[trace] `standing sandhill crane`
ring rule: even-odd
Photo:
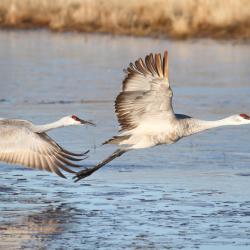
[[[250,124],[250,117],[245,114],[234,115],[217,121],[207,121],[196,119],[186,115],[180,114],[175,114],[172,107],[172,99],[173,93],[170,87],[168,72],[168,53],[166,50],[163,60],[161,60],[161,54],[156,54],[154,58],[152,54],[146,56],[145,61],[140,58],[134,64],[130,63],[129,67],[125,71],[126,75],[123,81],[123,87],[115,102],[115,109],[121,129],[121,133],[107,141],[103,144],[116,144],[119,148],[110,156],[97,165],[92,168],[88,168],[81,171],[74,177],[77,181],[90,175],[112,160],[130,150],[137,149],[147,148],[162,144],[172,144],[184,137],[192,135],[205,130],[222,126]]]
[[[84,124],[95,125],[91,122],[79,119],[76,115],[69,116],[64,117],[57,121],[46,125],[35,125],[26,120],[8,119],[0,118],[0,160],[9,163],[18,164],[33,168],[53,172],[61,177],[66,178],[59,169],[63,170],[70,173],[77,173],[66,166],[67,165],[73,167],[81,167],[73,163],[72,161],[79,161],[84,159],[78,158],[86,156],[87,152],[80,154],[76,154],[68,151],[59,146],[56,142],[47,135],[46,132],[54,129],[72,125],[80,125]]]

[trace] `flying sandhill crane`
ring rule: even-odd
[[[207,121],[196,119],[186,115],[180,114],[175,114],[172,107],[172,99],[173,93],[170,87],[168,72],[168,52],[166,51],[162,61],[160,54],[156,54],[154,58],[152,54],[146,56],[145,61],[141,59],[137,60],[134,65],[131,63],[125,72],[126,74],[121,92],[117,97],[115,103],[115,109],[121,129],[121,133],[107,141],[103,144],[116,144],[119,148],[110,156],[97,165],[92,168],[88,168],[81,171],[74,177],[77,181],[90,175],[115,158],[120,156],[129,150],[147,148],[162,144],[172,144],[184,137],[192,135],[205,130],[222,126],[235,125],[250,124],[250,117],[245,114],[234,115],[217,121]]]
[[[76,115],[64,117],[57,121],[46,125],[35,125],[26,120],[8,119],[0,118],[0,160],[9,163],[23,165],[27,167],[53,172],[61,177],[66,178],[59,169],[63,170],[70,173],[77,173],[66,166],[75,167],[81,167],[73,163],[72,161],[79,161],[84,159],[78,157],[86,157],[87,152],[80,154],[76,154],[68,151],[59,146],[56,142],[47,135],[46,132],[54,129],[72,125],[80,125],[84,124],[95,125],[91,122],[79,119]]]

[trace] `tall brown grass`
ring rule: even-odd
[[[176,38],[197,37],[230,38],[250,38],[250,0],[105,0],[1,0],[0,3],[0,27],[11,28],[29,28],[46,27],[54,31],[74,30],[88,32],[106,32],[116,34],[143,35],[163,36]]]

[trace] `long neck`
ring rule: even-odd
[[[182,120],[182,127],[184,132],[183,136],[187,136],[201,132],[210,129],[225,126],[239,125],[232,121],[231,117],[228,117],[226,118],[214,121],[210,121],[200,120],[192,118]]]
[[[66,125],[60,120],[57,121],[52,123],[51,123],[43,125],[34,125],[33,130],[35,131],[33,132],[40,133],[41,133],[49,131],[53,129],[64,127]]]

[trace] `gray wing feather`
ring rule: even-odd
[[[65,177],[59,169],[72,173],[76,173],[68,167],[81,167],[73,163],[72,161],[77,161],[82,160],[73,155],[75,154],[65,150],[46,134],[42,133],[38,134],[33,132],[30,128],[30,124],[22,123],[23,124],[18,123],[4,122],[1,119],[0,124],[0,160],[9,163],[18,164],[23,165],[27,167],[53,172],[62,177]]]
[[[123,131],[134,129],[146,118],[164,114],[166,118],[174,116],[172,105],[172,91],[170,87],[168,76],[168,54],[166,51],[162,60],[160,54],[156,54],[154,59],[152,54],[145,57],[145,62],[141,59],[137,60],[134,64],[130,63],[129,67],[125,70],[126,76],[123,82],[123,88],[121,93],[116,97],[115,108],[119,123]]]

